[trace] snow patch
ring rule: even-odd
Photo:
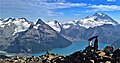
[[[23,20],[25,19],[21,19],[11,22],[14,23],[17,27],[15,29],[15,33],[14,31],[13,35],[16,33],[20,32],[25,31],[30,27],[30,23],[29,23],[25,21]]]
[[[100,13],[97,13],[97,14],[102,16],[104,14]]]
[[[52,27],[52,28],[58,32],[62,31],[61,30],[60,26],[58,25],[62,23],[57,24],[59,23],[57,22],[56,24],[55,21],[47,21],[49,22],[44,22],[47,24]]]
[[[19,19],[17,18],[13,20],[12,18],[5,18],[7,19],[3,19],[3,21],[0,21],[0,27],[3,27],[4,29],[5,25],[11,26],[9,25],[12,23],[16,25],[16,26],[14,30],[15,32],[12,34],[14,35],[19,32],[26,31],[29,27],[30,25],[31,24],[26,21],[24,20],[26,19],[21,18]]]
[[[33,27],[33,28],[38,29],[40,25],[41,24],[38,24]]]
[[[35,26],[32,28],[39,29],[37,28],[39,27]]]
[[[66,29],[70,28],[70,25],[64,25],[63,28]]]

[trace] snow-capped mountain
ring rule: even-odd
[[[102,42],[109,43],[113,43],[114,41],[118,39],[118,37],[120,37],[119,23],[117,22],[107,15],[103,13],[96,13],[91,16],[88,16],[79,20],[70,21],[62,23],[61,24],[61,28],[62,26],[61,31],[59,28],[60,32],[57,32],[69,40],[73,41],[86,40],[90,37],[95,35],[99,35],[101,43]],[[55,28],[52,29],[57,28],[56,26],[50,26]],[[54,25],[56,24],[54,23],[52,23],[52,25]],[[47,25],[51,25],[51,24],[47,23],[49,24]],[[56,31],[58,30],[56,29],[55,29]]]
[[[44,22],[47,24],[52,27],[52,28],[58,32],[62,32],[60,31],[64,29],[69,29],[71,26],[76,25],[76,21],[70,21],[62,23],[59,22],[55,20],[56,21],[50,21]]]
[[[4,50],[11,53],[19,53],[23,52],[23,50],[29,53],[37,53],[53,49],[54,48],[60,48],[69,46],[71,43],[71,42],[63,37],[59,34],[52,28],[48,25],[44,23],[41,19],[37,19],[39,20],[35,23],[31,22],[24,18],[10,18],[6,19],[1,19],[0,24],[0,50]]]
[[[100,26],[106,24],[110,24],[115,25],[119,24],[117,22],[107,15],[103,13],[96,13],[91,16],[88,16],[82,19],[78,20],[78,22],[77,23],[81,26],[83,26],[87,28],[92,27]]]
[[[56,21],[50,21],[44,22],[47,24],[52,27],[52,28],[58,32],[60,32],[65,29],[69,29],[71,26],[77,25],[76,22],[77,24],[76,20],[74,21],[69,21],[62,23],[59,22],[55,20]]]
[[[44,22],[47,24],[52,27],[52,28],[58,32],[62,31],[61,30],[61,26],[62,27],[61,23],[59,23],[59,22],[55,20],[56,21],[50,21]]]
[[[33,48],[32,52],[33,51],[34,51],[38,52],[48,50],[53,48],[64,47],[70,45],[71,43],[69,40],[74,41],[85,40],[86,40],[92,36],[97,35],[99,35],[100,39],[101,42],[110,43],[112,43],[119,39],[120,35],[120,29],[119,31],[120,26],[117,22],[107,15],[102,13],[95,13],[94,15],[86,17],[82,19],[78,20],[70,21],[62,23],[59,22],[55,20],[56,21],[49,21],[44,23],[40,18],[37,22],[31,22],[24,18],[14,18],[0,19],[0,50],[5,50],[11,52],[23,52],[19,49],[23,49],[26,51],[31,53],[31,51],[28,51],[29,49]],[[40,48],[40,50],[35,48]],[[31,47],[27,47],[30,46],[31,44]],[[12,51],[10,50],[13,49]],[[16,49],[17,47],[18,49]],[[66,38],[63,38],[64,37]]]
[[[70,28],[71,26],[76,25],[77,21],[78,20],[73,20],[75,21],[68,21],[62,24],[63,28],[66,29]]]
[[[3,28],[6,26],[10,26],[10,24],[14,24],[15,26],[14,32],[13,35],[15,35],[15,33],[21,32],[27,30],[29,28],[30,24],[30,22],[25,18],[15,18],[17,19],[13,18],[9,18],[5,19],[1,19],[0,22],[0,27],[4,27]]]
[[[88,16],[79,20],[69,21],[62,23],[57,22],[59,21],[55,22],[57,21],[53,21],[45,22],[49,25],[55,30],[59,32],[61,31],[61,29],[69,29],[70,27],[78,25],[76,26],[79,26],[75,28],[77,28],[82,27],[80,26],[87,28],[91,27],[95,27],[100,26],[106,24],[111,24],[115,26],[116,25],[118,25],[118,22],[117,22],[107,15],[103,13],[96,13],[91,16]],[[58,24],[59,24],[59,25],[58,26]],[[63,28],[61,28],[61,27],[62,27]]]

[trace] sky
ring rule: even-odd
[[[89,16],[97,12],[100,13],[104,13],[108,15],[118,22],[120,23],[120,0],[0,0],[0,18],[7,18],[11,17],[16,18],[20,18],[24,17],[31,21],[35,21],[39,18],[40,18],[45,21],[53,20],[57,20],[62,22],[65,21],[78,20],[87,16]]]

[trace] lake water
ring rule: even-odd
[[[84,42],[80,41],[81,42],[73,42],[72,45],[69,46],[64,48],[56,48],[50,51],[51,53],[55,53],[61,55],[68,55],[75,52],[76,51],[84,50],[87,45],[88,47],[88,42]],[[108,44],[99,42],[98,45],[99,43],[99,47],[97,48],[102,49],[107,46],[111,44]],[[32,55],[37,56],[43,55],[47,52],[41,52],[43,53],[36,54],[32,54]]]

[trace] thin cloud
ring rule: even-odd
[[[78,13],[80,14],[73,14],[76,16],[81,16],[83,14]]]
[[[62,3],[64,2],[51,3],[43,2],[45,3],[38,3],[33,5],[35,5],[42,9],[47,9],[46,13],[48,13],[48,16],[56,16],[65,15],[61,12],[55,12],[54,10],[68,8],[79,7],[83,7],[87,5],[88,4],[80,3]]]
[[[88,4],[80,3],[68,3],[64,1],[66,0],[17,0],[13,1],[7,0],[2,0],[2,4],[1,2],[2,7],[1,5],[2,11],[3,13],[2,13],[4,16],[3,12],[4,13],[9,12],[11,14],[15,14],[13,13],[17,14],[18,12],[14,12],[14,10],[19,11],[19,13],[24,14],[24,13],[28,14],[26,13],[30,13],[34,12],[34,14],[39,15],[37,14],[42,15],[47,16],[45,15],[50,16],[59,16],[64,14],[61,12],[56,12],[55,10],[66,8],[81,7],[85,6]],[[6,9],[9,9],[9,11],[6,11]],[[16,3],[17,2],[19,3]]]
[[[0,15],[6,15],[4,14],[9,13],[10,16],[10,14],[13,15],[19,15],[17,16],[22,15],[20,16],[29,15],[34,15],[35,17],[38,16],[44,16],[42,17],[47,16],[47,17],[50,16],[63,16],[64,14],[64,12],[62,11],[57,12],[57,10],[62,9],[72,8],[77,7],[81,9],[85,8],[83,9],[85,10],[76,10],[75,8],[75,12],[78,11],[81,13],[82,12],[90,12],[105,11],[113,11],[120,10],[120,6],[116,5],[95,5],[83,3],[73,3],[67,2],[64,0],[18,0],[12,1],[14,0],[10,1],[12,0],[2,0],[1,7],[2,8],[1,11],[3,12],[1,12],[2,14]],[[76,16],[81,14],[75,14]],[[108,1],[112,1],[114,0],[110,0]],[[8,10],[10,11],[7,11]]]
[[[109,2],[116,2],[116,0],[106,0]]]
[[[114,5],[92,5],[87,7],[92,8],[93,11],[115,11],[120,10],[120,6]],[[88,10],[87,9],[87,11],[88,11]]]
[[[59,16],[64,15],[62,12],[58,12],[48,11],[48,16]]]
[[[88,4],[80,3],[61,3],[63,2],[57,3],[48,3],[44,2],[46,3],[37,3],[36,5],[41,7],[42,6],[43,6],[48,9],[58,9],[67,8],[78,7],[82,7],[87,5]]]
[[[40,3],[48,2],[48,3],[52,2],[56,3],[61,2],[65,2],[65,0],[20,0],[26,2],[38,3],[42,2]]]

